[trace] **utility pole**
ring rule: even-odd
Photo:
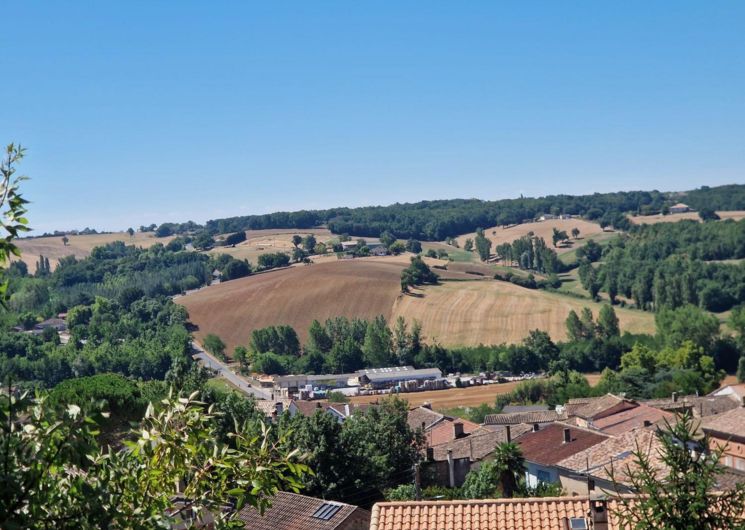
[[[419,462],[414,464],[414,474],[415,496],[415,500],[420,502],[421,498],[421,489],[420,470],[420,466]]]

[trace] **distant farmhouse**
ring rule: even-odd
[[[684,213],[692,211],[692,209],[687,205],[683,203],[677,203],[669,208],[670,213],[673,214]]]

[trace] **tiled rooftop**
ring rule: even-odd
[[[649,457],[653,465],[663,473],[664,467],[660,457],[661,445],[655,433],[655,428],[641,428],[628,431],[617,437],[609,437],[605,440],[556,462],[556,466],[582,473],[589,471],[590,475],[607,480],[611,477],[609,473],[611,467],[619,483],[624,483],[627,476],[626,470],[628,465],[632,471],[636,468],[632,463],[634,459],[632,453],[638,449],[644,451]]]
[[[643,401],[646,405],[672,412],[687,410],[691,410],[694,416],[701,418],[723,413],[738,407],[740,404],[732,395],[712,396],[699,396],[692,395],[688,396],[680,396],[674,402],[672,398],[649,400]]]
[[[485,416],[484,423],[490,425],[509,425],[522,424],[545,423],[566,419],[566,415],[560,414],[553,410],[544,410],[540,411],[520,412],[511,413],[491,414]]]
[[[244,523],[246,528],[253,530],[331,530],[341,527],[361,529],[367,527],[366,521],[369,517],[369,512],[355,506],[286,492],[278,492],[271,500],[271,505],[264,513],[262,517],[255,508],[247,506],[239,512],[237,518]],[[326,519],[314,516],[323,506],[327,505],[325,515],[332,514]],[[352,524],[351,518],[357,523]]]
[[[579,407],[574,408],[571,414],[589,420],[593,420],[601,418],[611,414],[617,413],[637,406],[636,402],[611,394],[606,395],[591,401]]]
[[[593,421],[592,427],[598,429],[607,434],[615,435],[619,435],[632,429],[645,426],[645,422],[652,424],[664,423],[666,421],[672,421],[674,417],[672,413],[642,404],[637,407],[633,408]]]
[[[377,503],[373,508],[370,530],[566,530],[568,518],[585,518],[589,511],[589,501],[587,497],[563,497],[561,498],[544,498],[444,501],[396,502]]]
[[[479,424],[464,419],[456,418],[446,418],[445,420],[438,423],[431,428],[426,435],[429,445],[433,446],[448,442],[455,439],[454,423],[461,423],[463,426],[463,431],[466,436],[479,428]]]
[[[701,426],[706,432],[727,436],[737,437],[739,439],[745,439],[745,407],[740,406],[726,412],[704,418],[701,422]]]
[[[409,410],[407,422],[412,430],[420,429],[424,426],[425,431],[433,425],[443,420],[445,416],[426,407],[422,406]]]
[[[544,465],[552,465],[568,457],[606,440],[608,436],[604,434],[581,428],[560,423],[553,423],[536,432],[530,432],[520,437],[517,441],[526,460]],[[569,429],[570,439],[568,443],[564,443],[564,429]]]

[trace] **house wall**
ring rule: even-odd
[[[724,465],[728,467],[742,471],[745,471],[745,443],[724,439],[718,437],[712,436],[710,443],[710,449],[715,450],[719,447],[724,447],[724,453],[719,461]]]
[[[436,461],[428,463],[426,473],[423,477],[424,486],[434,485],[446,487],[450,486],[448,465],[448,461]],[[469,471],[478,467],[477,463],[472,464],[468,458],[454,460],[454,466],[455,486],[458,487],[462,486]]]
[[[371,512],[358,508],[357,508],[342,524],[337,527],[337,530],[369,530]]]
[[[526,473],[525,473],[527,485],[531,487],[537,487],[539,482],[550,483],[559,483],[559,476],[558,472],[555,468],[531,462],[526,462]]]
[[[580,476],[580,472],[573,472],[569,470],[563,470],[559,472],[559,481],[566,495],[571,496],[584,496],[588,495],[588,486],[587,479]],[[595,494],[606,494],[610,495],[616,493],[616,489],[610,481],[594,478],[595,488],[592,493]],[[621,492],[624,493],[631,491],[627,488],[621,488]]]

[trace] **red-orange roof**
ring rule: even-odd
[[[630,409],[593,421],[592,426],[607,434],[618,435],[636,428],[645,427],[647,421],[650,425],[666,421],[670,421],[674,418],[674,414],[663,410],[648,406],[644,404],[641,404],[637,407]]]
[[[529,461],[544,465],[552,465],[579,452],[602,442],[609,438],[605,434],[560,423],[555,423],[545,427],[539,431],[526,433],[517,440],[525,459]],[[564,429],[569,429],[570,441],[564,442]]]
[[[455,439],[454,423],[461,423],[463,426],[463,430],[464,434],[468,434],[481,427],[477,424],[468,420],[457,418],[452,419],[447,419],[433,426],[426,435],[429,445],[433,446],[449,442]]]
[[[370,530],[566,530],[568,518],[586,518],[589,510],[589,499],[585,497],[561,497],[556,498],[499,499],[493,500],[433,501],[377,503],[373,506]]]

